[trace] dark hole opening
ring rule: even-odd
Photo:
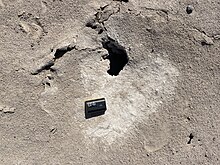
[[[106,60],[107,58],[110,62],[110,68],[107,72],[109,75],[116,76],[120,73],[121,70],[123,70],[124,66],[128,63],[129,59],[126,51],[124,47],[120,45],[114,40],[109,37],[108,38],[104,38],[102,42],[103,48],[105,48],[108,52],[108,56],[105,57]]]

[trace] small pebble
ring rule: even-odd
[[[94,26],[96,23],[94,19],[91,19],[87,21],[86,26],[89,27],[94,27]]]
[[[0,111],[4,111],[3,110],[5,107],[6,106],[0,105]]]
[[[215,40],[219,40],[220,39],[220,35],[215,35],[214,38]]]
[[[189,5],[186,7],[186,10],[187,14],[191,14],[192,13],[194,9],[193,6]]]
[[[54,77],[50,74],[47,74],[46,77],[47,78],[50,80],[54,79],[52,78]]]

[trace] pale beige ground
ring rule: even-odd
[[[128,3],[110,0],[0,0],[0,128],[0,165],[64,165],[68,164],[103,165],[123,165],[175,165],[179,164],[188,165],[216,165],[220,164],[220,54],[220,2],[216,0],[129,0]],[[107,35],[115,40],[126,49],[130,60],[118,76],[110,76],[107,72],[110,62],[100,57],[108,52],[102,47],[101,38]],[[85,120],[84,115],[84,100],[106,97],[108,108],[105,115]],[[85,26],[88,21],[94,18],[98,11],[105,30],[102,34],[98,34],[97,30]],[[74,48],[57,59],[51,68],[36,74],[42,66],[53,61],[56,49],[67,48]],[[191,14],[186,14],[186,7],[190,4],[194,9]]]

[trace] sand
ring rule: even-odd
[[[155,164],[159,165],[196,164],[220,165],[220,112],[220,47],[220,3],[216,0],[209,1],[171,0],[131,0],[127,1],[99,0],[39,0],[35,1],[13,0],[0,0],[0,109],[0,165],[64,165],[68,164],[103,165],[138,165]],[[85,119],[84,101],[105,97],[107,108],[105,115]],[[126,59],[120,54],[124,51],[129,60],[124,65],[120,62]],[[105,42],[110,43],[109,47],[105,47]]]

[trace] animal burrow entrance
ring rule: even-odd
[[[129,59],[126,51],[124,47],[120,45],[119,44],[118,42],[109,37],[102,39],[102,44],[103,48],[107,50],[108,51],[108,55],[103,56],[103,59],[108,59],[110,62],[110,68],[107,72],[109,75],[114,76],[118,76],[121,70],[123,70],[124,66],[128,63]]]

